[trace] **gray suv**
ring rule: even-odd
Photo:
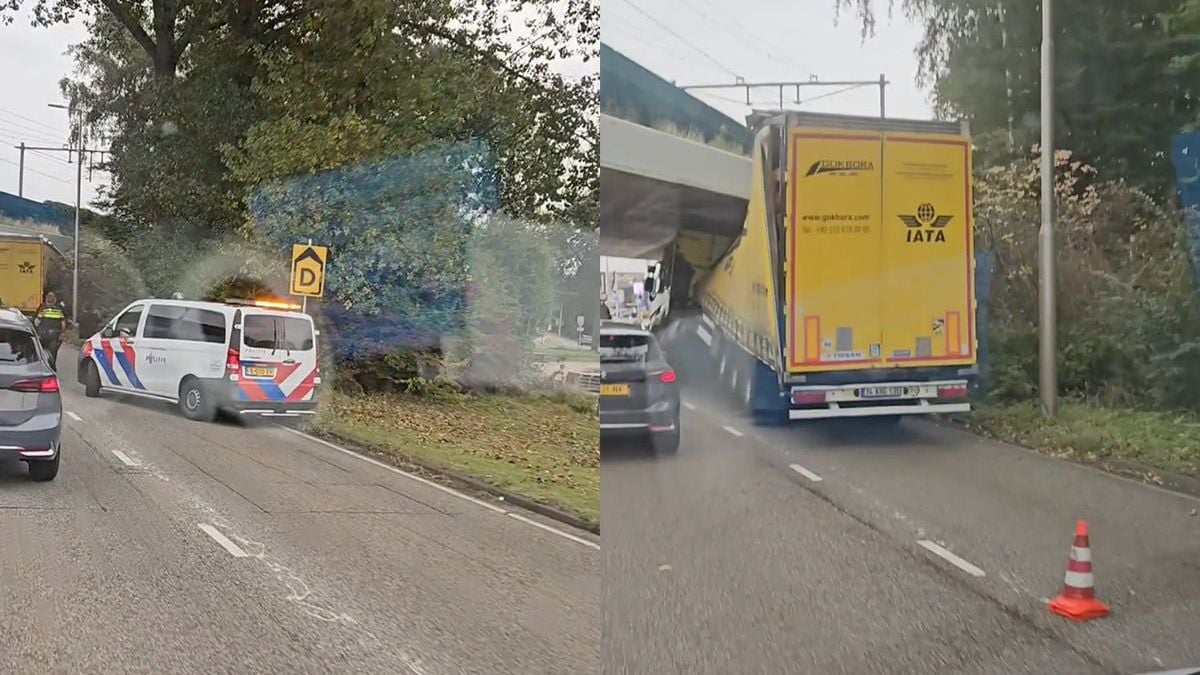
[[[48,356],[42,347],[31,322],[17,310],[0,308],[0,453],[14,455],[27,463],[30,477],[36,481],[51,481],[57,476],[60,460],[60,443],[63,408],[58,378],[47,362]]]

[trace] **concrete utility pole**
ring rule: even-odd
[[[81,204],[82,170],[83,160],[85,149],[83,143],[83,131],[84,121],[82,113],[80,113],[76,147],[78,152],[77,157],[77,182],[74,227],[72,286],[72,296],[71,301],[72,323],[78,327],[79,289],[80,236]],[[47,104],[51,107],[67,110],[69,115],[76,112],[75,108],[57,104]]]
[[[1056,417],[1058,405],[1056,361],[1056,284],[1054,230],[1055,207],[1054,108],[1054,53],[1052,0],[1042,0],[1041,89],[1041,210],[1041,225],[1039,235],[1039,388],[1043,414],[1048,417]]]

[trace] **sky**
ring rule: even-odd
[[[22,142],[28,145],[62,147],[68,142],[69,130],[67,111],[48,107],[50,103],[64,103],[58,83],[73,71],[73,62],[66,54],[68,46],[86,40],[86,29],[81,19],[69,25],[35,29],[30,24],[30,14],[25,10],[9,25],[0,24],[0,191],[17,194],[19,152],[14,146]],[[67,152],[26,152],[24,196],[37,201],[52,200],[74,205],[76,165],[67,163]],[[96,171],[89,180],[86,164],[82,194],[85,205],[96,198],[98,186],[106,180],[106,174]]]
[[[845,11],[838,20],[831,0],[602,0],[601,34],[603,42],[657,74],[679,85],[733,83],[737,76],[748,82],[809,80],[814,74],[821,80],[877,80],[882,73],[890,83],[886,88],[887,116],[930,120],[933,115],[927,93],[916,86],[917,60],[913,52],[921,36],[921,27],[898,13],[890,19],[886,15],[886,2],[878,18],[875,36],[863,41],[858,17]],[[794,88],[784,94],[786,107],[817,112],[871,115],[879,113],[879,87],[873,86],[834,94],[840,87],[809,87],[801,90],[802,98],[825,97],[795,105]],[[693,90],[688,92],[740,122],[752,108],[746,106],[744,90]],[[778,89],[764,89],[753,92],[755,107],[779,107]]]
[[[68,141],[67,111],[49,108],[47,104],[64,102],[59,87],[60,80],[73,73],[74,63],[66,53],[69,47],[86,39],[87,31],[82,17],[69,24],[45,28],[31,27],[31,12],[27,9],[18,14],[10,25],[0,24],[0,191],[16,194],[18,190],[19,144],[53,147],[63,147]],[[67,152],[26,152],[24,196],[35,201],[56,201],[74,205],[76,165],[66,163]],[[107,183],[108,174],[95,170],[89,178],[86,164],[82,193],[85,206],[97,198],[99,188]],[[556,69],[566,76],[575,78],[598,71],[598,62],[585,63],[579,58],[559,62]],[[514,20],[514,37],[525,37],[528,32],[519,20]]]

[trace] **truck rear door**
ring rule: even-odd
[[[888,132],[883,139],[883,251],[881,275],[884,356],[888,366],[903,367],[973,364],[975,360],[972,236],[970,176],[971,166],[970,142],[966,136]]]
[[[881,342],[883,333],[879,271],[882,265],[881,132],[797,127],[789,132],[788,248],[786,256],[787,340],[788,372],[811,372],[874,367],[883,363]]]
[[[6,307],[16,307],[28,312],[36,311],[42,302],[44,274],[43,257],[43,243],[35,240],[6,239],[0,238],[0,299]]]

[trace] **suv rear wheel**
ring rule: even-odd
[[[57,475],[59,469],[61,454],[61,447],[59,453],[52,460],[29,460],[27,461],[30,478],[34,481],[39,482],[46,482],[54,480]]]

